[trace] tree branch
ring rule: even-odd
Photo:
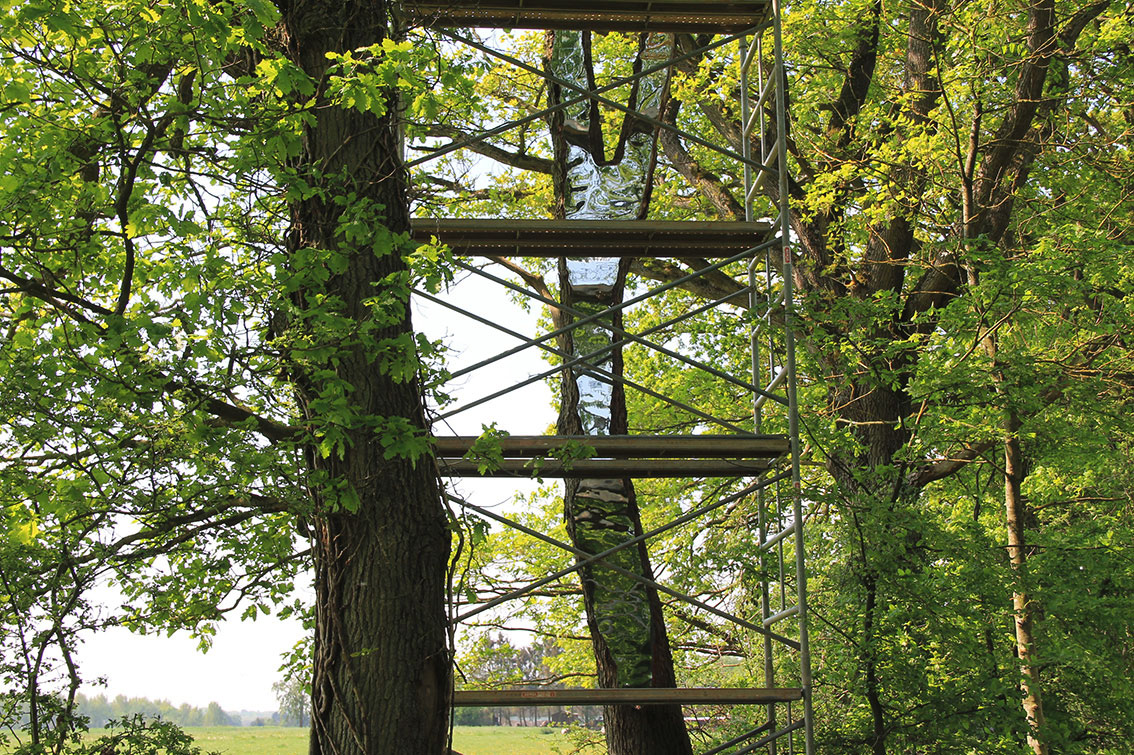
[[[687,151],[676,133],[662,128],[659,139],[663,152],[675,169],[709,201],[723,218],[742,220],[745,216],[744,208],[726,188],[719,176],[707,170]],[[671,97],[666,106],[662,118],[663,122],[676,125],[676,119],[681,107],[681,101]]]
[[[5,279],[15,284],[21,292],[39,299],[54,306],[59,307],[75,319],[88,324],[90,320],[68,308],[61,307],[60,301],[69,302],[98,315],[107,316],[114,314],[111,310],[67,292],[52,288],[40,282],[20,276],[4,267],[0,267],[0,277]]]
[[[1033,123],[1041,102],[1048,69],[1057,48],[1054,25],[1055,17],[1054,0],[1034,0],[1029,7],[1026,37],[1028,53],[1020,65],[1012,101],[1001,123],[990,140],[975,181],[974,227],[977,234],[984,234],[998,242],[1005,229],[1014,198],[1011,191],[1002,187],[1013,164],[1017,164],[1016,177],[1027,167],[1019,165],[1021,147]],[[1026,160],[1026,165],[1030,166],[1031,160]]]
[[[513,200],[520,200],[530,196],[532,192],[516,189],[473,189],[465,186],[459,182],[432,175],[419,176],[419,180],[438,186],[445,190],[460,194],[462,199],[479,200],[491,200],[507,196]],[[417,192],[418,196],[424,192]]]
[[[725,299],[727,304],[744,309],[749,308],[748,289],[723,272],[699,277],[680,285],[680,288],[709,301]],[[667,260],[636,258],[630,262],[629,271],[641,277],[665,283],[672,282],[688,275],[689,270]],[[702,269],[710,264],[705,260],[691,259],[687,262],[695,269]]]
[[[238,405],[225,402],[208,395],[204,388],[190,381],[184,381],[167,377],[160,372],[155,376],[164,380],[163,390],[168,393],[185,392],[194,397],[199,403],[199,408],[228,423],[235,424],[251,423],[253,429],[272,442],[295,441],[302,437],[302,430],[261,416],[250,409]]]
[[[537,172],[550,175],[552,172],[553,160],[547,159],[521,152],[511,152],[481,140],[470,144],[465,148],[501,163],[523,170]],[[461,141],[472,138],[473,134],[465,132],[457,128],[440,124],[420,125],[426,136],[448,138]],[[429,147],[410,144],[411,149],[428,152],[434,149]]]
[[[909,473],[906,482],[911,488],[922,488],[935,481],[948,477],[978,459],[986,452],[997,445],[997,441],[986,441],[981,443],[966,446],[961,452],[944,459],[922,465]]]
[[[863,26],[856,30],[857,44],[852,54],[838,98],[830,106],[832,114],[827,127],[829,134],[839,134],[838,146],[845,149],[853,139],[853,129],[851,122],[861,109],[866,99],[876,66],[879,40],[881,12],[882,6],[880,0],[876,0],[870,7],[870,12]]]

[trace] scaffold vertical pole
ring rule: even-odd
[[[798,399],[798,387],[796,371],[795,332],[794,274],[791,240],[790,192],[787,153],[786,68],[783,55],[781,0],[773,0],[773,35],[775,66],[776,127],[778,182],[778,208],[782,250],[782,278],[784,309],[785,366],[787,373],[788,414],[788,431],[790,443],[792,512],[795,525],[795,556],[799,643],[800,685],[803,690],[804,726],[805,755],[814,755],[812,689],[808,628],[806,563],[804,556],[805,534],[802,501]]]

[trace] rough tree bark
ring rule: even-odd
[[[325,457],[312,448],[307,455],[311,476],[328,481],[312,490],[316,508],[310,522],[315,564],[316,624],[310,752],[314,755],[444,753],[447,743],[450,661],[445,630],[444,593],[449,533],[435,478],[429,464],[385,456],[385,449],[374,431],[363,422],[348,428],[346,449]],[[297,314],[291,327],[302,329],[316,296],[336,297],[335,314],[360,327],[375,317],[366,300],[383,293],[381,282],[405,269],[397,248],[376,254],[369,239],[354,239],[337,232],[344,206],[335,200],[353,194],[353,202],[372,202],[374,233],[407,231],[409,224],[404,175],[393,123],[393,102],[383,117],[328,105],[320,90],[296,168],[301,177],[324,193],[292,203],[288,246],[293,258],[303,250],[334,250],[345,257],[345,270],[331,275],[318,290],[301,290],[294,295]],[[321,87],[326,85],[327,52],[343,52],[382,41],[387,32],[386,11],[381,3],[333,0],[282,2],[284,42],[290,56]],[[291,374],[302,409],[315,424],[324,379],[318,371],[331,368],[348,385],[351,404],[360,417],[401,417],[424,429],[420,390],[414,380],[400,381],[379,370],[374,352],[344,332],[333,364],[296,363]],[[411,329],[407,302],[400,300],[401,320],[381,324],[373,338],[395,338]],[[334,484],[350,486],[357,495],[356,511],[335,503],[323,492]]]

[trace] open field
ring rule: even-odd
[[[454,728],[454,748],[463,755],[552,755],[556,753],[566,755],[574,750],[569,740],[556,729],[531,727],[505,727],[489,726],[479,727],[459,726]],[[203,752],[218,752],[224,755],[304,755],[307,751],[307,729],[295,727],[205,727],[186,729]],[[90,737],[102,734],[103,730],[93,730]]]

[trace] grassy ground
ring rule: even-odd
[[[205,752],[219,752],[225,755],[252,755],[260,753],[267,755],[300,755],[306,752],[308,742],[307,729],[296,727],[208,727],[184,729],[194,739],[196,744]]]
[[[542,755],[546,753],[571,753],[574,749],[567,738],[557,729],[530,727],[502,727],[490,726],[478,727],[458,726],[454,728],[453,748],[464,755]]]
[[[560,734],[559,730],[531,727],[477,727],[459,726],[454,729],[454,749],[465,755],[551,755],[555,753],[571,753],[573,748],[566,737]],[[307,729],[292,727],[205,727],[185,729],[204,752],[214,751],[227,755],[304,755],[307,751]],[[95,729],[91,734],[92,738],[104,732]]]

